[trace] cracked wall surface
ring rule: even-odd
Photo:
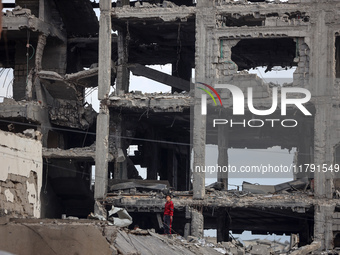
[[[0,198],[1,207],[0,212],[1,216],[6,216],[24,218],[30,217],[39,218],[41,208],[40,199],[40,195],[42,184],[42,146],[41,141],[20,136],[7,132],[0,131],[0,159],[1,163],[0,180]]]

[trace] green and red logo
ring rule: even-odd
[[[206,94],[202,94],[202,99],[201,97],[202,102],[201,107],[202,105],[202,115],[206,115],[207,113],[207,99]],[[211,86],[207,84],[199,82],[196,83],[199,84],[200,84],[210,89],[217,97],[221,105],[222,106],[223,106],[222,101],[220,96],[215,89]],[[215,105],[216,107],[217,105],[215,98],[212,93],[208,90],[204,88],[198,87],[198,89],[200,89],[207,93],[212,99]]]

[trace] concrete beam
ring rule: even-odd
[[[112,15],[113,19],[129,19],[134,18],[146,20],[144,19],[160,19],[169,22],[177,20],[184,20],[195,15],[196,7],[178,6],[174,6],[169,12],[169,8],[164,8],[160,7],[158,8],[154,8],[154,11],[145,11],[144,8],[132,8],[128,11],[124,8],[116,8],[112,9]]]
[[[91,159],[95,160],[95,148],[89,147],[84,147],[80,148],[74,148],[66,150],[58,149],[60,148],[43,148],[42,154],[44,158],[48,158],[63,159],[63,158],[67,159],[71,158],[76,159]],[[112,154],[109,154],[108,161],[112,161],[114,158]]]
[[[45,112],[43,108],[39,103],[35,102],[24,102],[26,103],[17,102],[12,99],[8,99],[6,98],[3,103],[0,104],[0,117],[3,118],[9,118],[13,119],[18,118],[24,118],[28,121],[38,122],[39,123],[43,123],[45,120]]]
[[[21,30],[25,28],[29,29],[35,32],[40,32],[46,35],[50,35],[50,36],[59,38],[62,42],[67,42],[66,34],[57,28],[53,25],[47,23],[34,16],[30,15],[31,16],[24,16],[16,17],[18,16],[10,17],[5,17],[7,16],[2,17],[3,27],[4,30]]]
[[[150,79],[164,84],[181,90],[190,91],[190,82],[186,80],[170,75],[164,73],[144,66],[139,64],[132,64],[134,65],[129,65],[129,68],[135,76],[142,76]]]

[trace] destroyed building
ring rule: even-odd
[[[62,213],[85,219],[91,211],[97,213],[103,208],[109,209],[112,205],[125,208],[133,218],[133,224],[146,229],[159,229],[164,205],[164,190],[172,190],[176,219],[172,228],[180,235],[202,237],[204,229],[217,229],[217,241],[229,241],[229,232],[238,233],[248,230],[255,234],[299,234],[300,246],[310,244],[314,241],[321,243],[320,251],[340,247],[340,213],[338,172],[308,170],[304,164],[329,167],[339,164],[340,142],[340,19],[338,11],[340,1],[312,0],[267,1],[255,0],[141,1],[120,1],[102,0],[98,3],[87,0],[17,0],[3,2],[2,29],[0,44],[0,65],[3,70],[13,69],[13,98],[4,98],[0,106],[0,155],[1,159],[0,188],[0,216],[13,217],[61,218]],[[290,149],[297,148],[296,164],[305,166],[294,178],[312,188],[308,193],[278,193],[273,196],[242,195],[228,191],[228,175],[224,173],[217,175],[221,190],[208,191],[205,186],[205,173],[192,170],[205,164],[205,144],[218,145],[218,165],[228,165],[228,148],[245,148],[264,149],[274,146]],[[288,105],[283,119],[295,119],[300,124],[289,128],[266,125],[256,128],[207,125],[213,120],[232,116],[233,99],[231,94],[215,85],[233,84],[246,93],[250,86],[253,92],[253,109],[271,109],[273,97],[284,94],[284,88],[305,88],[311,93],[311,99],[303,106],[312,115],[306,116],[297,105]],[[296,68],[293,75],[293,83],[277,87],[278,94],[274,94],[273,86],[246,70],[264,66],[270,71],[273,67]],[[142,93],[130,90],[130,73],[171,86],[171,93]],[[215,106],[209,99],[207,116],[201,114],[202,92],[193,81],[214,85],[221,98],[221,106]],[[89,88],[98,89],[99,113],[95,112],[85,99]],[[149,65],[172,65],[172,75],[152,69]],[[279,101],[277,108],[270,114],[270,118],[281,121],[283,104]],[[147,168],[147,180],[141,180],[136,165]],[[254,119],[254,113],[245,107],[245,119]],[[127,153],[129,146],[138,146],[133,156]],[[95,183],[92,189],[92,169],[95,165]],[[265,121],[266,117],[258,115],[255,119]],[[94,10],[100,10],[99,22]],[[22,168],[29,161],[30,167]],[[236,116],[235,121],[243,121]]]

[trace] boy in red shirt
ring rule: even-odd
[[[166,200],[167,202],[165,203],[164,216],[163,218],[164,222],[164,230],[165,234],[171,234],[172,218],[173,220],[174,205],[172,201],[171,200],[171,196],[169,195],[166,196]]]

